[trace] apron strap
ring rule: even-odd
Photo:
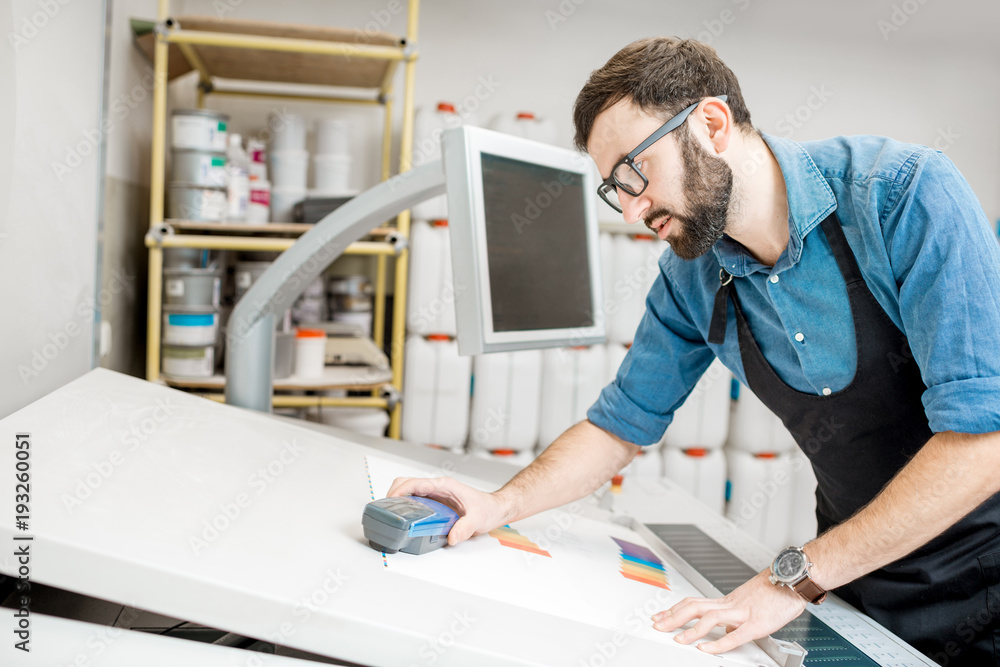
[[[715,296],[714,304],[708,339],[708,343],[720,345],[724,343],[726,334],[729,295],[733,285],[733,276],[724,269],[720,267],[720,287]]]

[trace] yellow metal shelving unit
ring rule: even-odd
[[[217,225],[164,219],[167,89],[170,80],[193,71],[198,71],[198,106],[203,107],[206,95],[264,97],[302,101],[383,106],[382,179],[390,178],[393,100],[393,81],[399,65],[404,66],[399,172],[410,170],[412,158],[416,46],[419,0],[407,0],[407,31],[404,38],[379,32],[204,17],[170,17],[169,0],[159,0],[157,19],[150,33],[137,38],[137,44],[154,60],[152,164],[150,198],[150,232],[145,239],[149,254],[146,379],[160,379],[163,247],[189,247],[235,250],[283,251],[311,225],[277,224],[262,226]],[[373,240],[354,243],[344,253],[377,256],[373,333],[376,345],[383,347],[387,266],[386,257],[393,256],[396,262],[390,354],[393,395],[401,395],[402,386],[408,259],[405,243],[393,243],[373,235]],[[330,406],[355,405],[390,409],[389,437],[400,438],[400,408],[398,402],[379,397],[378,388],[370,383],[336,388],[373,390],[370,398],[345,398],[274,396],[275,407]],[[230,84],[217,89],[216,79],[309,85],[309,93],[270,92]],[[409,238],[409,211],[398,216],[391,230],[399,240]],[[333,88],[330,94],[312,94],[316,86]],[[359,94],[343,95],[343,88]]]

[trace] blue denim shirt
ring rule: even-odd
[[[694,260],[680,260],[668,247],[659,260],[660,274],[647,296],[646,309],[629,352],[614,379],[587,413],[589,421],[627,441],[643,445],[657,442],[705,369],[716,356],[746,385],[734,317],[729,318],[725,342],[719,346],[706,343],[721,264],[732,274],[740,304],[764,356],[782,380],[800,392],[838,391],[850,383],[856,368],[856,341],[846,287],[820,223],[835,210],[870,290],[891,319],[907,336],[910,348],[899,355],[914,355],[927,389],[921,397],[931,430],[976,433],[1000,431],[1000,247],[978,200],[964,178],[944,155],[929,148],[872,136],[843,137],[804,143],[763,135],[784,175],[789,209],[789,243],[773,268],[756,261],[742,246],[725,235],[708,254]]]

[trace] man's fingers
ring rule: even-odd
[[[462,518],[453,525],[448,535],[448,539],[449,545],[454,545],[470,538],[475,531],[475,527],[469,519]]]
[[[654,628],[661,631],[668,632],[678,628],[692,620],[701,616],[704,611],[717,604],[717,601],[701,598],[686,598],[669,609],[653,616]]]
[[[745,615],[740,609],[719,607],[704,613],[696,624],[675,637],[676,641],[685,644],[689,644],[708,635],[717,626],[729,627],[742,625],[745,620]]]
[[[711,654],[717,654],[729,651],[756,638],[754,632],[749,628],[749,624],[744,624],[732,631],[717,640],[704,642],[697,646],[698,649]]]

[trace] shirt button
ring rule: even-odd
[[[776,274],[770,276],[769,281],[773,284],[778,283],[779,281],[779,276]]]
[[[830,388],[828,387],[824,387],[822,390],[823,395],[830,395],[832,392]]]
[[[798,342],[803,342],[805,337],[803,333],[800,332],[795,334],[794,339]]]

